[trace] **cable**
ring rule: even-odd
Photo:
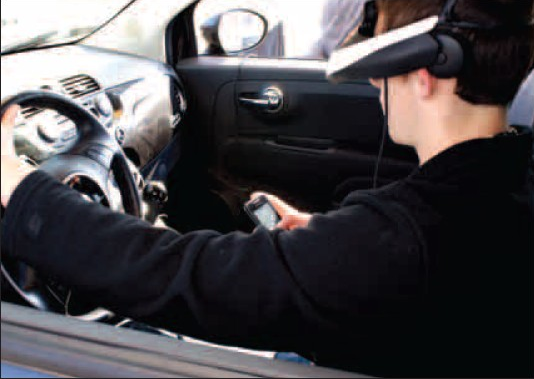
[[[383,156],[385,145],[389,121],[389,93],[388,78],[384,78],[384,83],[385,108],[384,113],[384,119],[382,135],[382,139],[377,159],[373,183],[373,188],[376,189],[378,188],[378,181],[380,164]]]

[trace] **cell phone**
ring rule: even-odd
[[[249,216],[257,226],[263,226],[269,230],[274,230],[278,224],[282,219],[276,211],[274,207],[266,197],[262,195],[259,197],[246,203],[244,207],[245,210]]]

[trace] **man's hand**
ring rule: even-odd
[[[35,170],[33,167],[21,161],[16,154],[13,141],[13,131],[17,117],[20,111],[20,106],[12,106],[7,109],[1,121],[1,164],[1,204],[6,207],[13,193],[18,186],[24,179],[28,175]]]
[[[277,197],[266,193],[257,192],[257,193],[252,194],[251,199],[255,199],[263,195],[269,200],[282,219],[280,223],[277,226],[277,228],[290,231],[299,228],[303,228],[307,227],[312,217],[312,215],[305,213],[300,212],[286,203],[281,200]]]

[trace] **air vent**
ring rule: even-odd
[[[34,107],[28,106],[26,107],[22,107],[21,113],[25,119],[29,119],[38,114],[42,112],[42,109],[41,109]]]
[[[28,120],[37,115],[46,111],[47,112],[54,112],[52,113],[51,113],[54,117],[58,125],[61,125],[69,121],[70,119],[62,114],[52,111],[30,106],[23,106],[21,112],[22,116],[27,120]]]
[[[73,98],[79,98],[99,91],[101,88],[97,82],[92,78],[86,75],[78,75],[73,77],[67,78],[60,81],[61,84],[66,93]]]

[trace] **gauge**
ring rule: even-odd
[[[113,114],[113,118],[114,120],[118,120],[122,118],[123,114],[123,104],[121,99],[119,95],[117,94],[111,93],[107,93],[107,97],[111,105]]]
[[[95,105],[96,109],[100,114],[106,118],[110,117],[111,116],[113,112],[113,108],[110,100],[106,94],[102,94],[97,97],[95,101]]]
[[[39,164],[55,155],[66,151],[75,143],[78,136],[78,131],[76,126],[72,120],[54,110],[31,108],[25,107],[22,111],[23,116],[18,120],[14,129],[14,140],[15,150],[18,156],[25,156]]]
[[[56,118],[53,112],[49,111],[45,111],[35,117],[35,124],[40,137],[45,141],[49,143],[54,143],[58,141],[61,137],[62,132],[58,125]]]

